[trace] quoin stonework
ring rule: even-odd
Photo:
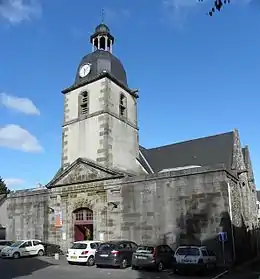
[[[139,243],[167,243],[174,248],[181,244],[190,244],[207,245],[216,252],[220,260],[223,256],[220,244],[217,237],[219,232],[226,232],[225,253],[226,263],[242,259],[252,254],[257,244],[256,230],[257,226],[256,187],[248,146],[242,147],[237,129],[226,133],[155,148],[147,149],[139,145],[139,132],[137,114],[138,90],[131,89],[128,84],[126,72],[122,63],[112,53],[114,38],[105,24],[99,24],[91,38],[92,52],[83,57],[78,67],[74,83],[63,91],[64,99],[64,118],[62,136],[62,155],[60,168],[52,179],[45,187],[13,192],[9,194],[5,202],[6,210],[6,239],[19,239],[34,238],[58,244],[65,250],[76,240],[93,239],[97,240],[128,239]]]

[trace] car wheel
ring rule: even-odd
[[[38,256],[43,256],[44,255],[44,251],[43,250],[39,250],[38,252]]]
[[[21,255],[17,252],[16,251],[13,255],[14,260],[15,259],[18,259],[20,256]]]
[[[157,271],[159,272],[163,271],[164,267],[163,263],[161,262],[159,262],[157,266]]]
[[[89,266],[93,266],[95,262],[94,258],[95,257],[91,256],[88,258],[87,265]]]
[[[125,269],[128,265],[127,259],[125,258],[124,258],[121,263],[121,264],[120,268],[123,269]]]

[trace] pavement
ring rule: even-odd
[[[234,269],[235,270],[232,270],[223,276],[222,276],[217,279],[260,279],[260,258],[253,260],[250,262]]]
[[[16,260],[10,259],[0,259],[0,270],[1,278],[8,279],[44,279],[48,278],[63,279],[101,279],[105,278],[122,279],[189,279],[198,279],[202,277],[189,275],[190,276],[181,276],[175,275],[170,271],[165,271],[160,273],[148,271],[136,271],[129,268],[124,270],[112,268],[96,268],[95,266],[91,267],[79,265],[69,265],[64,258],[57,260],[46,257],[33,257],[31,258],[21,258]],[[219,270],[213,274],[203,276],[204,279],[211,279],[221,272]]]

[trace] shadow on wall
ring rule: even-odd
[[[212,206],[212,202],[208,202],[198,213],[194,213],[194,208],[190,208],[185,216],[180,217],[178,221],[181,231],[177,237],[177,246],[182,245],[203,245],[215,252],[219,263],[224,264],[233,264],[231,263],[239,264],[256,257],[258,248],[257,239],[259,232],[255,231],[249,231],[244,222],[243,222],[241,227],[234,226],[231,222],[230,216],[228,212],[222,212],[219,216],[214,216],[212,210],[209,208]],[[219,242],[218,233],[223,232],[227,233],[227,240],[222,244],[221,240]],[[204,238],[205,232],[211,230],[210,237]],[[211,226],[217,219],[218,224]],[[216,232],[211,232],[213,228]],[[165,241],[166,243],[167,236],[165,236]],[[242,215],[240,220],[243,220]]]
[[[35,271],[46,268],[52,265],[52,264],[38,258],[23,258],[15,260],[4,259],[0,259],[0,263],[1,277],[5,279],[12,279],[25,276],[29,276],[33,274]]]

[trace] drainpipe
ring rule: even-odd
[[[233,223],[232,208],[232,199],[231,190],[229,182],[227,183],[228,187],[228,192],[229,208],[229,212],[231,224],[231,230],[232,238],[233,254],[233,262],[235,262],[236,258],[235,244],[234,233]]]

